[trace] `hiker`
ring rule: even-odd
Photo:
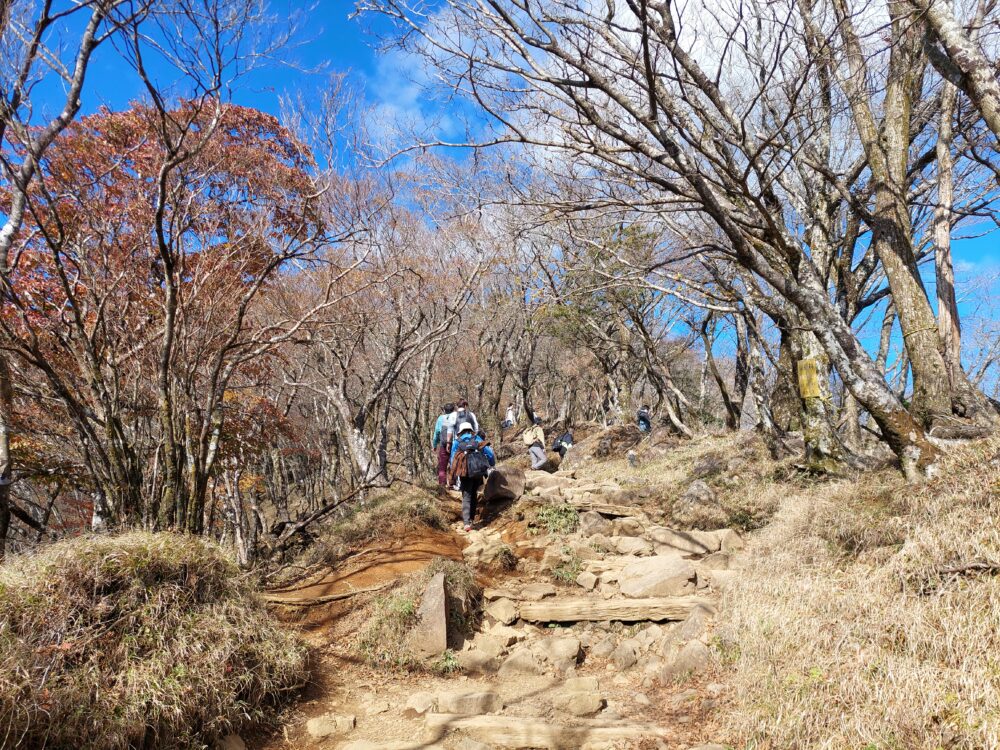
[[[435,424],[432,440],[432,448],[437,451],[437,465],[438,485],[447,486],[447,476],[450,457],[450,445],[447,438],[448,429],[447,424],[456,407],[452,402],[442,405],[442,413],[438,417]]]
[[[538,470],[546,463],[547,459],[544,446],[545,442],[544,432],[541,426],[541,419],[536,416],[533,421],[533,426],[526,430],[522,436],[523,441],[528,448],[531,459],[532,469]]]
[[[508,429],[514,426],[516,419],[515,407],[513,403],[510,403],[507,408],[505,418],[501,425],[502,429]]]
[[[462,423],[468,422],[472,427],[474,432],[479,433],[479,424],[475,414],[468,407],[468,402],[464,399],[460,399],[456,404],[455,412],[449,417],[448,426],[448,436],[449,444],[457,437],[458,429]]]
[[[637,413],[637,423],[641,432],[648,433],[651,431],[651,418],[650,407],[647,405],[643,405]]]
[[[566,453],[573,445],[573,436],[571,431],[567,430],[565,433],[555,440],[552,446],[552,450],[560,455],[560,458],[565,458]]]
[[[465,421],[459,425],[457,438],[452,442],[450,475],[458,481],[462,497],[462,516],[465,532],[471,531],[477,508],[478,492],[484,480],[495,465],[495,456],[488,442],[481,437],[470,422]]]

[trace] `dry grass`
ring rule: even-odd
[[[987,462],[1000,440],[966,446],[945,460],[941,477],[919,487],[906,485],[895,472],[882,472],[794,493],[785,498],[773,523],[756,537],[747,553],[748,566],[726,594],[719,649],[734,665],[733,705],[725,712],[732,745],[743,748],[803,748],[883,750],[987,749],[1000,746],[1000,577],[965,567],[974,562],[1000,562],[1000,468]]]
[[[195,538],[170,534],[131,533],[115,537],[85,538],[58,543],[31,557],[15,558],[0,568],[0,747],[34,747],[115,750],[129,748],[200,748],[218,737],[264,719],[277,701],[301,685],[305,677],[305,652],[293,637],[277,628],[236,566],[215,545]]]

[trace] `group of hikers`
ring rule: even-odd
[[[439,486],[460,490],[462,498],[462,518],[465,531],[471,531],[477,508],[479,490],[496,465],[496,456],[475,414],[469,409],[466,399],[444,404],[435,424],[431,445],[437,453],[437,472]],[[548,461],[545,446],[546,439],[541,418],[535,415],[522,435],[522,442],[527,446],[532,469],[542,469]],[[554,440],[551,450],[563,458],[573,445],[573,434],[567,429]],[[637,423],[641,432],[648,433],[652,428],[652,417],[649,405],[644,405],[637,413]],[[501,423],[501,431],[513,428],[518,420],[515,406],[512,402],[507,408],[504,419]]]

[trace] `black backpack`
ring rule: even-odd
[[[482,449],[489,443],[477,443],[476,435],[468,438],[460,438],[455,458],[464,457],[464,461],[457,461],[456,463],[459,469],[458,476],[469,478],[483,478],[488,474],[490,467],[489,460]]]

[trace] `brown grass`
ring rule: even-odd
[[[265,719],[276,702],[304,683],[304,651],[294,638],[278,629],[235,564],[210,542],[173,534],[132,533],[114,537],[84,538],[58,543],[33,556],[14,559],[0,568],[0,747],[34,747],[115,750],[129,748],[200,748],[219,736]]]
[[[909,486],[894,472],[873,473],[851,481],[800,489],[784,498],[773,523],[753,540],[746,554],[747,566],[725,596],[718,646],[723,658],[733,664],[732,704],[726,712],[730,743],[740,748],[858,748],[864,750],[922,750],[999,748],[1000,740],[1000,577],[965,567],[977,562],[1000,562],[1000,468],[988,462],[1000,439],[963,447],[945,460],[940,477],[921,486]]]

